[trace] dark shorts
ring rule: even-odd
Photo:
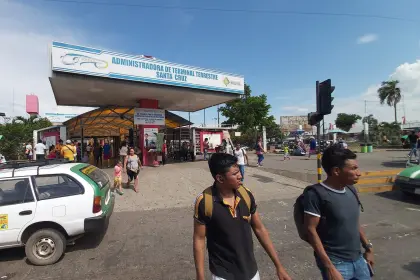
[[[45,155],[43,154],[36,154],[36,160],[44,160],[45,159]]]
[[[135,172],[131,170],[129,170],[128,168],[127,173],[129,180],[130,181],[137,179],[139,172]]]

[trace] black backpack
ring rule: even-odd
[[[326,201],[322,198],[326,196],[327,190],[322,185],[318,184],[316,185],[312,185],[305,188],[303,192],[296,200],[294,207],[294,219],[297,230],[300,238],[305,241],[309,242],[308,240],[307,231],[304,225],[304,196],[307,191],[311,189],[314,190],[318,197],[322,201],[321,210],[322,214],[324,206],[324,201]],[[360,201],[356,190],[352,187],[347,187],[355,196],[360,207],[362,212],[364,212],[364,208]],[[318,225],[317,230],[318,231],[322,228],[325,222],[325,216],[322,215],[320,221]]]

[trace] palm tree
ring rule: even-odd
[[[380,101],[382,105],[386,102],[388,106],[390,106],[394,107],[394,112],[395,120],[396,124],[398,122],[397,117],[397,111],[396,107],[399,102],[400,102],[401,98],[401,91],[399,87],[398,86],[399,81],[397,80],[390,80],[392,81],[388,81],[382,82],[381,87],[377,90]]]

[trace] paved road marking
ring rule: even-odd
[[[420,209],[418,208],[406,208],[407,210],[414,211],[419,211],[420,213]]]

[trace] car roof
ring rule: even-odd
[[[40,166],[34,166],[15,168],[0,169],[0,179],[16,177],[29,176],[39,175],[58,174],[62,173],[66,174],[70,172],[72,167],[79,165],[84,165],[80,163],[67,163],[63,164],[55,164]]]

